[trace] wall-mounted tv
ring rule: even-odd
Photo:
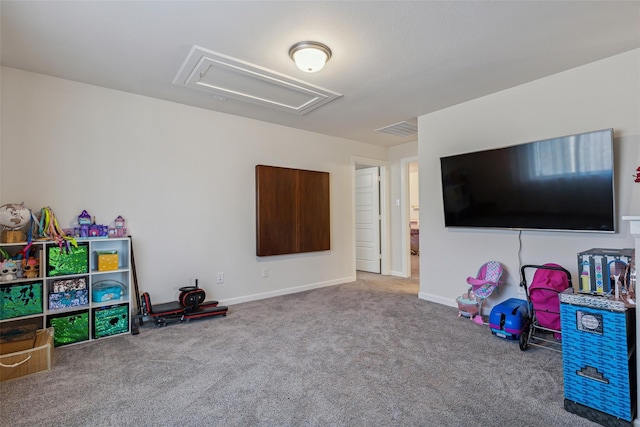
[[[440,158],[445,223],[445,227],[494,228],[525,230],[543,230],[615,233],[616,218],[615,205],[613,139],[613,129],[600,130],[504,147],[444,157]]]

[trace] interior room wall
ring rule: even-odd
[[[3,67],[0,67],[0,112],[2,109],[2,71]],[[2,130],[2,124],[0,119],[0,166],[2,163],[2,133],[1,128]],[[2,175],[0,172],[0,201],[3,200],[2,193]]]
[[[390,190],[391,240],[390,244],[391,260],[391,265],[390,274],[395,276],[406,277],[410,275],[410,266],[408,258],[408,247],[404,246],[402,237],[405,230],[405,220],[401,203],[405,197],[409,197],[407,193],[403,195],[403,183],[407,184],[403,176],[408,166],[408,160],[413,159],[417,159],[418,153],[418,141],[416,140],[388,148],[388,153],[390,176]]]
[[[110,223],[119,215],[123,216],[132,235],[141,291],[149,291],[155,303],[176,300],[179,287],[191,284],[197,278],[209,297],[227,304],[355,280],[353,230],[351,157],[356,156],[386,161],[387,149],[372,145],[308,132],[178,104],[4,67],[2,71],[2,124],[1,203],[22,202],[35,211],[45,206],[52,207],[63,228],[74,225],[78,214],[85,209],[100,223]],[[331,211],[331,251],[260,258],[256,256],[255,217],[255,168],[257,164],[325,171],[330,173]],[[224,284],[216,284],[216,272],[224,272]],[[269,277],[262,278],[263,267],[269,267]]]
[[[410,221],[419,221],[419,172],[417,168],[417,162],[413,162],[410,166],[409,177],[409,204],[410,208],[409,213]]]
[[[621,221],[621,216],[640,214],[639,195],[640,185],[633,182],[632,175],[640,162],[640,49],[622,54],[426,115],[419,118],[420,200],[425,201],[420,208],[420,272],[420,298],[455,306],[455,298],[467,289],[466,278],[475,275],[484,261],[497,260],[505,267],[505,284],[488,300],[487,311],[496,303],[511,297],[523,297],[519,292],[519,268],[521,264],[559,263],[571,272],[575,283],[578,276],[577,253],[590,248],[626,248],[635,247],[627,223]],[[618,223],[616,234],[522,231],[520,250],[519,232],[510,230],[446,229],[444,223],[439,160],[441,156],[504,146],[605,128],[614,128],[615,172]]]

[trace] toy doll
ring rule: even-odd
[[[15,261],[10,259],[7,259],[0,263],[0,281],[11,281],[17,279],[19,274],[19,265]]]
[[[23,262],[23,266],[24,276],[27,278],[35,278],[39,276],[39,260],[33,257],[29,257],[26,261]]]

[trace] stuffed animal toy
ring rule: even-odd
[[[19,275],[19,264],[14,261],[15,260],[7,259],[0,263],[0,281],[11,281],[17,279]]]
[[[26,261],[23,262],[23,266],[24,276],[27,278],[35,278],[39,276],[39,260],[33,257],[29,257]]]

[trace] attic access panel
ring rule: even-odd
[[[321,251],[330,250],[330,177],[328,172],[322,172],[260,165],[256,165],[256,256],[266,256]]]
[[[173,81],[174,84],[188,87],[208,92],[217,97],[227,97],[285,111],[304,115],[331,101],[341,97],[342,95],[265,68],[197,46],[193,46]]]

